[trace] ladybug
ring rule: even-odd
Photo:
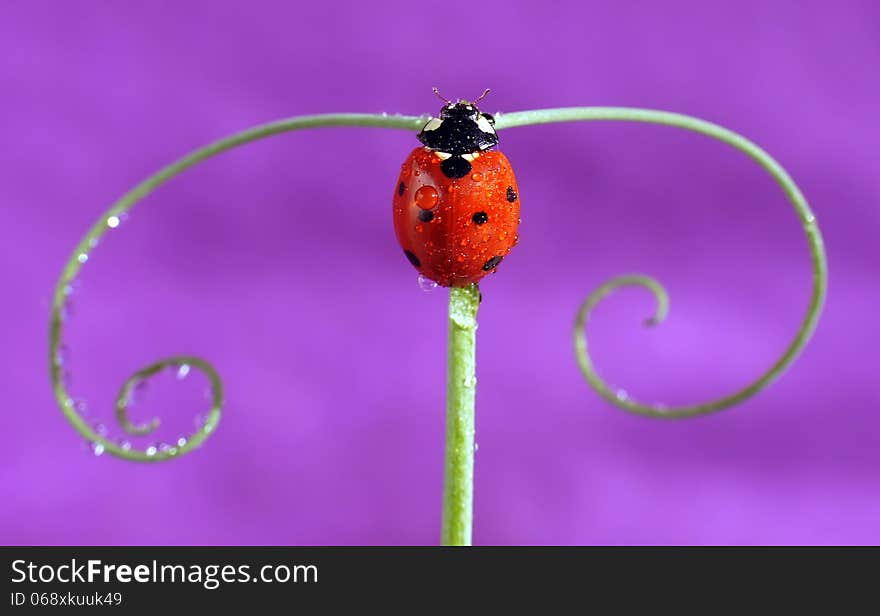
[[[455,102],[447,100],[437,117],[430,117],[417,136],[423,145],[413,150],[404,162],[394,190],[393,217],[396,236],[406,258],[424,276],[442,286],[461,287],[477,282],[489,273],[493,273],[518,240],[517,229],[520,218],[519,192],[511,165],[503,153],[493,149],[498,143],[493,116],[480,111],[476,104],[487,94],[487,90],[473,102],[460,99]]]

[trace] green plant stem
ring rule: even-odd
[[[816,217],[795,182],[780,164],[754,142],[722,126],[683,114],[647,109],[611,107],[573,107],[516,112],[496,115],[496,127],[500,129],[548,123],[581,121],[621,121],[667,125],[701,134],[724,143],[742,152],[763,168],[777,183],[794,209],[806,238],[813,275],[812,289],[807,307],[799,328],[788,345],[771,365],[749,383],[732,393],[713,400],[695,404],[673,407],[642,403],[626,395],[621,395],[600,376],[590,357],[585,328],[590,314],[597,304],[615,290],[627,286],[640,286],[653,293],[657,302],[657,313],[646,321],[646,326],[654,326],[663,321],[668,310],[668,294],[661,284],[648,276],[638,274],[624,275],[607,282],[590,294],[577,313],[574,330],[574,348],[580,369],[591,386],[610,403],[633,413],[660,418],[682,418],[708,414],[736,405],[752,397],[776,380],[796,359],[812,335],[818,322],[827,292],[827,263],[822,236]]]
[[[204,373],[211,383],[211,407],[202,426],[181,446],[159,451],[144,451],[125,446],[104,436],[82,416],[64,379],[66,363],[62,356],[64,313],[69,291],[81,269],[88,263],[92,251],[105,234],[112,232],[119,224],[120,220],[145,197],[163,184],[197,164],[231,149],[265,138],[292,131],[338,126],[389,128],[416,131],[424,124],[424,117],[376,114],[340,113],[287,118],[250,128],[205,145],[162,168],[123,195],[98,219],[77,245],[64,267],[54,292],[49,329],[49,363],[51,383],[56,400],[63,413],[77,432],[105,453],[135,462],[158,462],[178,457],[200,446],[216,427],[220,420],[223,402],[223,390],[220,376],[210,363],[198,357],[180,356],[165,358],[135,372],[123,385],[116,403],[116,417],[126,432],[137,435],[150,434],[158,425],[157,419],[143,426],[136,426],[127,419],[126,402],[128,394],[138,381],[169,367],[185,364]]]
[[[501,129],[548,123],[607,120],[661,124],[697,132],[725,143],[746,154],[774,178],[795,210],[807,239],[813,272],[813,287],[806,313],[792,341],[772,365],[748,385],[730,395],[700,404],[667,409],[643,404],[615,392],[598,374],[589,356],[585,330],[590,313],[601,300],[620,287],[635,285],[651,290],[657,301],[657,312],[647,323],[654,326],[663,320],[668,309],[668,294],[656,280],[640,274],[617,277],[592,293],[580,308],[575,325],[575,350],[580,368],[591,386],[609,402],[631,412],[660,417],[680,417],[705,414],[743,402],[771,383],[794,361],[811,336],[820,316],[827,289],[827,266],[822,238],[816,218],[794,181],[772,157],[750,140],[718,125],[685,115],[649,109],[606,107],[577,107],[496,114],[496,128]],[[358,126],[418,131],[426,118],[380,114],[328,114],[284,119],[244,130],[200,148],[165,167],[126,193],[103,214],[77,245],[65,266],[55,289],[50,320],[49,345],[50,373],[53,390],[62,412],[81,436],[113,455],[133,461],[154,462],[182,455],[199,446],[218,424],[224,396],[219,375],[209,363],[195,356],[176,356],[160,360],[134,373],[124,384],[117,400],[117,417],[124,430],[133,434],[150,433],[158,422],[137,426],[126,415],[126,400],[131,389],[141,380],[165,368],[187,364],[206,374],[211,383],[211,409],[203,426],[180,447],[151,453],[122,447],[96,431],[79,412],[62,377],[66,366],[62,359],[63,317],[69,289],[101,237],[119,224],[119,218],[160,185],[203,161],[228,150],[267,137],[291,131],[332,126]],[[446,545],[469,545],[471,541],[473,491],[475,364],[474,358],[477,309],[480,297],[477,286],[450,290],[448,369],[447,430],[442,539]]]
[[[442,545],[471,546],[473,498],[473,478],[475,443],[475,395],[476,387],[475,364],[475,350],[478,308],[480,301],[480,292],[477,284],[462,288],[451,288],[449,293],[448,356],[446,433],[442,527]]]

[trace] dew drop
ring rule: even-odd
[[[178,366],[176,373],[176,379],[181,380],[186,379],[189,374],[191,370],[191,366],[187,363],[183,363]]]
[[[615,393],[615,397],[619,400],[624,401],[629,399],[629,395],[627,391],[623,389],[618,389]]]
[[[74,316],[74,305],[71,299],[68,297],[62,305],[60,311],[60,319],[65,322]]]
[[[86,401],[82,399],[69,399],[67,405],[75,411],[78,415],[83,416],[88,415],[88,405]]]
[[[432,186],[421,186],[415,193],[414,199],[417,206],[422,209],[427,210],[431,209],[436,206],[439,201],[439,195],[436,189]]]
[[[132,447],[131,443],[127,440],[123,440],[118,443],[119,448],[124,451],[130,451]]]
[[[88,261],[89,255],[86,253],[80,253],[77,258],[77,259],[80,264],[84,264]]]
[[[474,444],[474,450],[475,452],[479,450],[479,445],[476,441]]]
[[[805,218],[807,223],[811,224],[815,222],[815,216],[811,213],[807,214]]]
[[[152,457],[156,455],[158,451],[158,449],[156,445],[151,445],[146,448],[145,453],[147,456]]]
[[[177,448],[167,443],[162,442],[164,443],[160,443],[158,448],[161,453],[172,456],[177,454]]]
[[[105,447],[102,443],[96,442],[92,442],[91,449],[94,456],[102,456],[105,451]]]
[[[471,175],[471,177],[472,181],[476,182],[480,182],[484,179],[483,178],[482,174],[478,173],[475,173]]]
[[[66,285],[62,288],[63,295],[67,298],[71,298],[74,294],[78,294],[82,288],[82,283],[80,279],[76,278],[68,281]]]
[[[186,437],[180,436],[177,440],[177,446],[181,448],[185,446],[187,442],[188,442]]]
[[[422,274],[419,274],[417,281],[420,289],[425,292],[429,292],[434,290],[439,286],[437,282],[434,281]]]
[[[66,365],[69,360],[69,347],[65,344],[62,343],[57,347],[55,355],[55,361],[56,365],[61,366]]]
[[[475,375],[469,375],[464,378],[463,382],[464,386],[469,388],[474,387],[476,386],[477,380]]]
[[[116,228],[120,225],[120,221],[119,217],[115,216],[110,216],[107,220],[107,226],[110,228]]]
[[[143,400],[145,394],[149,388],[148,379],[139,379],[129,390],[124,405],[126,408],[136,406],[139,402]]]

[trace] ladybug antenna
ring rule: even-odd
[[[476,103],[482,100],[489,94],[490,90],[489,88],[486,88],[482,94],[476,99],[475,99],[474,103]]]
[[[432,90],[435,95],[442,100],[447,103],[451,103],[451,101],[440,94],[439,90],[437,87],[433,87]]]

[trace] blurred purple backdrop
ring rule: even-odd
[[[5,352],[0,360],[6,452],[0,475],[0,542],[16,544],[432,544],[439,539],[444,419],[445,292],[423,293],[393,237],[390,196],[400,163],[417,141],[406,132],[331,128],[279,136],[216,158],[158,190],[98,249],[85,271],[69,333],[75,390],[108,425],[115,393],[129,372],[169,354],[193,353],[213,360],[225,378],[229,402],[219,429],[201,450],[168,464],[141,465],[90,455],[54,404],[47,377],[47,313],[52,287],[75,243],[115,198],[162,165],[215,138],[279,117],[333,111],[424,113],[437,111],[434,84],[448,96],[472,97],[490,85],[487,111],[578,105],[626,105],[675,110],[718,122],[759,142],[790,171],[819,215],[830,258],[831,287],[824,317],[810,346],[781,381],[742,407],[707,418],[669,423],[629,416],[600,400],[583,381],[572,358],[571,328],[576,306],[595,285],[620,272],[643,271],[665,281],[672,296],[672,316],[654,332],[638,326],[653,307],[647,292],[623,291],[601,307],[589,330],[602,373],[640,399],[674,404],[700,401],[741,387],[773,361],[790,339],[806,307],[811,279],[806,245],[793,212],[774,183],[744,156],[706,138],[665,127],[603,123],[522,128],[501,133],[501,147],[516,167],[523,203],[522,243],[483,287],[479,344],[475,542],[483,544],[778,543],[880,543],[880,390],[876,368],[880,211],[877,166],[880,45],[880,9],[872,3],[722,3],[483,2],[452,19],[448,5],[221,2],[199,3],[30,2],[0,8],[0,214]],[[163,416],[165,439],[187,431],[204,404],[195,378],[178,388],[156,385],[139,417]]]

